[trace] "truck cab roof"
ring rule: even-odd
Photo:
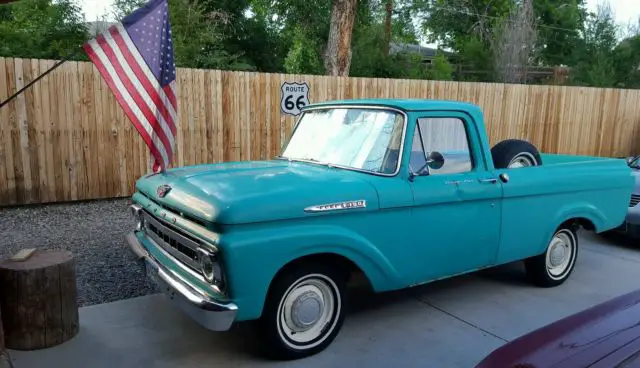
[[[325,106],[344,105],[370,105],[390,107],[406,111],[433,110],[461,110],[481,114],[482,112],[479,106],[465,102],[450,100],[418,99],[398,99],[377,98],[373,99],[360,99],[338,100],[329,101],[307,105],[303,110]]]

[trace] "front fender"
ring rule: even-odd
[[[385,256],[372,242],[358,234],[338,226],[307,225],[294,227],[281,227],[258,230],[233,232],[222,237],[220,245],[224,253],[224,265],[229,285],[230,298],[239,306],[238,320],[247,320],[259,318],[271,282],[278,271],[287,264],[301,257],[323,253],[333,253],[349,259],[359,267],[369,280],[375,291],[384,291],[399,288],[401,284],[396,270]]]

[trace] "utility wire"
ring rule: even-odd
[[[438,6],[434,6],[430,9],[437,11],[442,10],[442,11],[478,17],[491,19],[498,20],[502,19],[502,18],[485,14],[481,14],[473,12],[462,10],[458,10],[446,7]],[[546,25],[540,25],[536,24],[536,28],[545,28],[550,29],[567,32],[577,32],[577,29],[571,29],[567,28],[557,27]]]

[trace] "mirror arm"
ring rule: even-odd
[[[427,159],[426,163],[422,166],[415,172],[414,172],[410,169],[409,181],[413,181],[414,178],[418,176],[421,176],[423,171],[435,160],[431,159]]]

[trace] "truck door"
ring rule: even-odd
[[[414,199],[412,218],[416,251],[422,260],[421,280],[426,281],[489,266],[494,262],[500,241],[501,207],[502,187],[494,173],[487,171],[476,127],[471,117],[463,113],[452,112],[413,114],[415,127],[411,143],[409,170],[415,173],[423,166],[432,152],[439,152],[445,159],[440,169],[427,169],[410,180]]]

